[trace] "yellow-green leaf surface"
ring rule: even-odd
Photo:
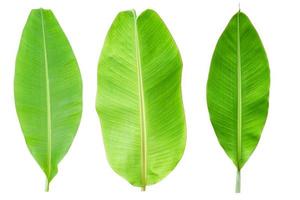
[[[240,171],[256,147],[258,143],[267,117],[270,80],[270,75],[267,57],[262,43],[254,27],[246,15],[241,12],[239,12],[233,16],[219,40],[215,49],[211,63],[210,71],[207,86],[207,102],[211,121],[219,142],[227,154],[234,163],[237,168],[237,186],[236,191],[239,192],[240,188]]]
[[[185,147],[186,135],[185,120],[181,94],[181,81],[182,61],[176,45],[170,33],[158,14],[151,10],[146,10],[138,18],[133,10],[119,13],[108,32],[99,62],[98,75],[98,90],[96,106],[101,122],[107,158],[114,171],[134,185],[139,186],[144,190],[147,185],[153,184],[159,181],[172,171],[181,158]]]
[[[70,45],[65,35],[52,12],[49,10],[38,9],[32,10],[24,28],[16,61],[15,80],[14,84],[16,109],[23,133],[29,150],[44,172],[47,178],[47,183],[46,190],[49,190],[49,183],[57,173],[57,166],[67,152],[77,131],[80,121],[82,109],[82,84],[81,77],[77,62]]]

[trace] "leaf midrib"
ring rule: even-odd
[[[46,90],[46,94],[47,114],[47,153],[48,159],[47,157],[48,165],[48,180],[51,176],[51,164],[52,140],[51,136],[52,130],[51,123],[51,109],[50,90],[49,78],[48,69],[48,58],[46,41],[45,30],[44,18],[43,13],[43,9],[40,9],[41,17],[42,32],[43,44],[44,59],[45,71]]]
[[[134,33],[136,57],[136,62],[137,72],[138,82],[139,102],[140,117],[141,133],[141,178],[142,190],[145,190],[145,188],[147,184],[147,137],[146,122],[145,107],[144,92],[143,79],[141,67],[141,57],[140,53],[139,40],[137,22],[137,18],[136,13],[133,9],[132,11],[134,18]]]
[[[237,93],[238,91],[237,100],[238,103],[237,108],[237,167],[239,171],[241,167],[241,160],[242,146],[241,148],[242,142],[242,99],[241,72],[241,61],[240,42],[240,11],[238,11],[237,18]]]

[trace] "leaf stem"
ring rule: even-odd
[[[141,189],[142,192],[145,192],[146,190],[146,186],[142,186]]]
[[[50,183],[47,177],[46,179],[45,192],[49,192],[49,189]]]
[[[241,189],[241,174],[240,169],[237,170],[236,179],[236,186],[235,191],[236,193],[240,193]]]

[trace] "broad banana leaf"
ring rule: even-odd
[[[211,121],[219,142],[225,151],[237,168],[237,179],[236,192],[240,192],[240,171],[255,149],[258,143],[267,117],[270,80],[269,66],[266,54],[262,43],[254,27],[246,15],[239,11],[230,21],[220,38],[216,46],[211,63],[207,86],[207,103]]]
[[[146,10],[137,18],[135,11],[125,11],[118,14],[109,31],[100,58],[98,72],[98,89],[96,106],[101,122],[103,137],[108,160],[114,171],[129,181],[132,185],[141,187],[143,191],[147,185],[155,184],[171,172],[181,158],[185,147],[186,135],[185,120],[181,94],[181,79],[182,63],[179,51],[170,33],[158,14],[151,10]]]
[[[82,107],[82,84],[81,77],[77,62],[70,45],[65,35],[52,12],[49,10],[37,9],[39,10],[32,10],[24,29],[16,61],[14,88],[15,96],[15,102],[17,113],[24,136],[29,150],[44,172],[47,178],[46,191],[49,191],[49,184],[58,171],[57,166],[69,149],[75,135],[80,122]]]

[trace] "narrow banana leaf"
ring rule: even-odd
[[[44,172],[47,178],[46,191],[49,191],[49,184],[58,171],[57,166],[69,149],[75,135],[80,122],[82,107],[82,84],[81,77],[77,62],[70,45],[65,35],[52,12],[49,10],[37,9],[39,10],[32,10],[24,29],[16,61],[14,88],[16,109],[23,133],[29,150]]]
[[[113,170],[133,185],[138,186],[145,190],[146,186],[157,183],[173,170],[181,158],[185,147],[186,135],[185,120],[181,94],[181,79],[182,63],[179,51],[170,33],[158,14],[151,10],[146,10],[137,18],[135,11],[125,11],[118,14],[109,31],[100,58],[98,72],[98,90],[96,104],[96,108],[101,121],[102,131],[108,160]]]
[[[207,103],[211,121],[219,142],[225,151],[237,168],[237,177],[236,192],[240,192],[240,171],[255,149],[258,143],[267,117],[270,81],[270,74],[268,60],[262,43],[254,27],[246,15],[239,11],[230,21],[220,38],[216,46],[211,63],[207,86]]]

